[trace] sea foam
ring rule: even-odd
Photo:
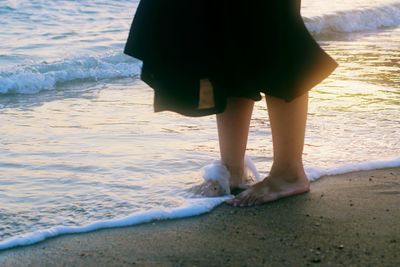
[[[53,90],[60,86],[69,82],[78,81],[98,81],[108,79],[112,79],[134,77],[140,74],[141,66],[141,62],[120,53],[105,55],[101,57],[91,56],[86,56],[68,59],[56,62],[43,62],[31,65],[22,66],[18,66],[6,71],[0,71],[0,94],[18,93],[19,94],[34,94],[44,90]]]
[[[384,160],[370,161],[355,163],[351,163],[334,167],[327,168],[311,167],[306,167],[305,169],[307,176],[310,181],[314,181],[323,176],[334,175],[338,175],[358,171],[367,171],[371,170],[387,168],[400,167],[400,157],[398,158]]]
[[[73,227],[69,226],[59,226],[44,230],[38,231],[8,239],[0,243],[0,250],[3,250],[19,246],[24,246],[34,244],[49,238],[61,235],[68,234],[89,232],[101,229],[130,226],[153,221],[160,220],[183,218],[186,217],[199,215],[208,212],[226,200],[230,198],[230,196],[223,197],[191,199],[187,200],[187,204],[177,208],[162,210],[151,210],[143,212],[139,212],[123,218],[103,221],[98,221],[82,226]]]
[[[148,211],[134,213],[127,217],[110,220],[101,221],[97,221],[86,225],[73,227],[69,226],[59,226],[44,230],[34,232],[10,238],[0,243],[0,250],[3,250],[21,246],[31,245],[52,237],[55,237],[60,235],[89,232],[101,229],[131,226],[158,220],[162,220],[182,218],[199,215],[208,212],[228,199],[233,197],[230,194],[229,196],[208,198],[192,198],[186,199],[186,205],[179,207],[170,209],[158,210],[153,209]],[[324,168],[310,167],[306,168],[307,175],[310,181],[314,181],[323,176],[342,174],[357,171],[361,171],[378,169],[396,167],[400,167],[400,157],[392,159],[354,163],[328,168]]]
[[[371,30],[375,30],[386,27],[392,27],[400,25],[400,2],[395,3],[366,8],[361,8],[335,12],[313,17],[304,17],[303,19],[309,31],[314,34],[350,33]]]
[[[71,58],[60,59],[59,61],[49,62],[44,61],[37,63],[17,66],[4,70],[0,70],[0,96],[6,94],[34,94],[46,90],[53,90],[70,82],[79,81],[99,81],[107,79],[114,79],[131,77],[135,77],[139,75],[141,70],[141,62],[123,54],[121,47],[121,51],[116,51],[111,54],[107,54],[99,56],[83,56]],[[326,35],[338,33],[351,33],[369,30],[376,30],[385,27],[392,27],[400,25],[400,2],[389,4],[374,7],[361,8],[335,12],[311,17],[304,17],[304,21],[309,31],[316,36],[321,35]]]

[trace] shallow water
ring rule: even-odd
[[[0,243],[10,238],[60,225],[72,226],[119,218],[132,214],[156,209],[163,210],[187,204],[187,188],[201,182],[200,168],[219,157],[214,117],[188,118],[169,112],[154,114],[152,108],[152,90],[137,78],[141,63],[121,53],[136,3],[135,1],[101,1],[79,2],[63,0],[51,1],[0,1],[0,24],[9,25],[8,31],[0,30],[0,177]],[[344,164],[395,158],[400,157],[400,88],[400,23],[383,28],[379,18],[366,30],[363,16],[353,28],[347,28],[333,19],[354,12],[375,10],[375,14],[400,14],[400,1],[354,1],[350,7],[344,0],[322,5],[321,1],[303,0],[303,15],[308,26],[324,49],[341,64],[333,74],[310,93],[311,98],[304,159],[308,170],[314,167],[327,168]],[[271,138],[265,100],[256,103],[249,140],[248,155],[253,159],[262,175],[266,175],[272,159]]]

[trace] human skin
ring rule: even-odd
[[[273,150],[273,163],[269,175],[262,180],[241,193],[234,198],[227,201],[227,203],[236,206],[251,206],[261,204],[297,194],[308,192],[310,184],[305,174],[302,159],[308,107],[308,92],[287,103],[282,99],[266,95],[266,99],[272,134]],[[228,101],[226,110],[222,113],[217,115],[217,122],[220,148],[221,160],[227,167],[231,175],[230,185],[232,189],[245,180],[245,169],[244,158],[247,142],[250,123],[254,102],[253,100],[246,98],[230,97]]]

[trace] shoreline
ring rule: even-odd
[[[400,167],[376,170],[356,172],[333,176],[326,176],[312,183],[310,193],[292,197],[264,205],[250,208],[234,208],[224,204],[209,213],[195,217],[155,222],[128,227],[101,230],[88,233],[59,236],[34,245],[0,251],[0,266],[113,266],[277,266],[311,266],[315,265],[328,266],[396,266],[400,265],[400,219],[400,212],[398,208],[400,192]]]

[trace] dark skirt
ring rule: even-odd
[[[260,92],[289,101],[305,93],[331,74],[337,66],[336,62],[320,47],[307,30],[300,14],[301,0],[254,0],[250,1],[214,0],[141,0],[133,20],[124,53],[143,61],[141,79],[154,89],[154,108],[156,112],[166,110],[174,111],[189,116],[202,116],[224,112],[227,98],[233,96],[250,98],[257,101],[261,99]]]

